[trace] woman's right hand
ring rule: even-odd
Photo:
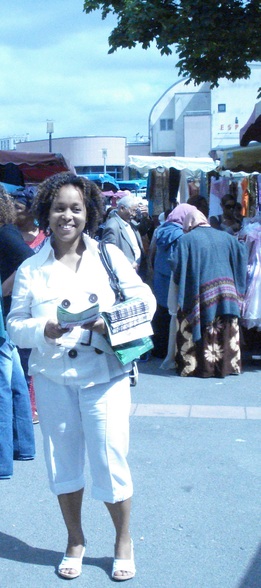
[[[68,332],[70,328],[64,328],[59,325],[59,323],[52,320],[48,320],[45,326],[44,333],[45,336],[51,339],[56,339],[62,337],[63,334]]]

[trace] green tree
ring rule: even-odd
[[[154,40],[161,54],[170,55],[174,50],[179,57],[177,64],[180,76],[186,77],[198,84],[205,82],[210,82],[212,87],[217,86],[219,78],[226,78],[232,81],[241,78],[248,78],[250,74],[249,62],[261,60],[261,45],[260,41],[261,19],[261,0],[244,1],[240,0],[195,0],[191,1],[183,0],[84,0],[84,11],[88,13],[101,8],[103,20],[112,12],[117,18],[117,24],[109,36],[109,54],[120,48],[132,48],[140,43],[144,49],[148,49]]]

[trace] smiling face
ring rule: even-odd
[[[49,226],[57,242],[71,244],[79,241],[86,224],[87,217],[87,213],[81,192],[79,189],[70,184],[62,187],[53,201],[50,209],[49,218]]]

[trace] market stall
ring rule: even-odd
[[[46,178],[60,172],[69,171],[76,174],[74,167],[64,158],[62,154],[48,153],[38,153],[20,152],[12,150],[8,151],[0,150],[0,182],[17,186],[23,186],[27,184],[33,184],[42,182]]]
[[[243,172],[248,173],[261,172],[261,143],[253,143],[246,147],[234,146],[225,148],[217,147],[211,150],[210,154],[217,163],[220,170],[228,170],[232,172]]]
[[[81,173],[79,175],[87,178],[97,184],[99,188],[103,191],[108,191],[117,192],[119,189],[119,185],[115,178],[109,174],[105,173]]]
[[[261,143],[253,143],[246,147],[242,147],[238,146],[227,148],[218,147],[209,153],[218,164],[215,172],[209,174],[209,197],[210,215],[215,215],[222,214],[220,202],[222,196],[228,193],[232,194],[242,206],[242,213],[244,217],[253,217],[257,211],[261,210]]]
[[[182,203],[187,201],[189,197],[199,193],[203,196],[207,197],[206,173],[216,168],[215,162],[210,157],[206,158],[169,157],[149,156],[129,156],[128,166],[135,169],[148,177],[146,194],[149,204],[149,209],[151,216],[158,216],[162,211],[166,211],[173,208],[177,201]]]
[[[261,100],[255,106],[253,111],[249,119],[245,125],[240,129],[240,143],[241,147],[247,146],[250,142],[255,141],[261,142]]]

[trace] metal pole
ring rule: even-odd
[[[54,125],[52,120],[47,120],[47,132],[49,136],[49,153],[53,152],[52,151],[52,134],[54,130]]]
[[[106,174],[106,164],[107,154],[108,152],[106,148],[105,148],[101,150],[103,151],[102,152],[104,163],[104,174]]]

